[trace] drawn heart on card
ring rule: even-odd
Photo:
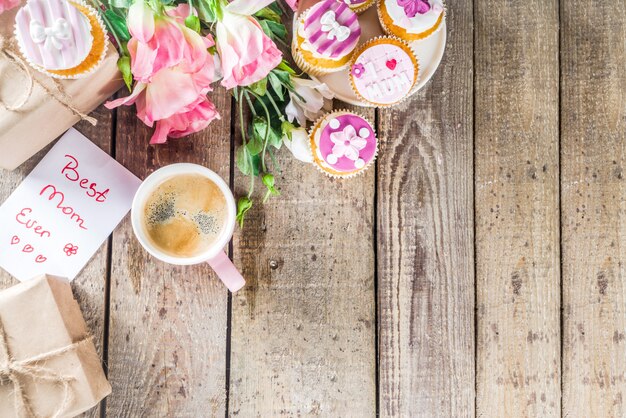
[[[30,253],[33,252],[34,248],[29,244],[27,244],[23,247],[22,251],[26,253]]]
[[[46,261],[48,259],[44,256],[40,255],[38,255],[35,260],[38,263],[42,263]]]
[[[390,70],[394,70],[396,67],[397,63],[396,59],[390,59],[386,61],[386,65]]]
[[[14,235],[11,240],[11,245],[15,245],[19,243],[20,242],[20,238],[16,235]]]

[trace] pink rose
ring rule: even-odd
[[[6,11],[16,7],[20,5],[21,1],[22,0],[0,0],[0,14]]]
[[[150,143],[161,143],[166,141],[167,135],[178,137],[204,129],[211,121],[219,117],[213,104],[205,97],[211,89],[211,85],[217,78],[214,58],[207,49],[214,44],[210,36],[203,37],[184,25],[184,17],[189,14],[189,6],[183,4],[169,11],[167,15],[156,15],[151,8],[140,0],[134,3],[129,10],[127,23],[132,37],[128,44],[128,48],[131,58],[131,70],[136,81],[133,91],[130,96],[105,103],[108,108],[135,104],[137,108],[137,116],[147,125],[151,127],[157,122],[157,128]]]
[[[239,0],[228,5],[223,12],[223,18],[216,25],[217,46],[222,64],[222,71],[223,79],[221,84],[228,89],[238,86],[246,86],[254,83],[266,77],[270,71],[282,61],[282,54],[271,39],[265,34],[255,19],[247,15],[240,13]]]

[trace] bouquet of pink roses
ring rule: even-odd
[[[155,130],[150,143],[157,144],[166,142],[167,138],[179,138],[204,129],[215,119],[219,118],[219,111],[210,99],[210,93],[216,83],[231,91],[238,105],[243,141],[236,151],[236,162],[240,171],[251,179],[248,195],[238,200],[238,219],[241,226],[246,212],[251,208],[255,181],[259,177],[266,189],[263,201],[278,193],[272,172],[278,170],[275,153],[284,144],[299,160],[312,161],[305,126],[307,120],[315,120],[322,110],[329,106],[332,95],[325,85],[300,77],[283,58],[283,54],[277,45],[287,46],[287,31],[282,22],[283,6],[271,0],[103,0],[91,0],[100,12],[120,52],[118,66],[131,93],[127,96],[107,103],[106,107],[113,108],[122,105],[135,105],[138,118]],[[252,116],[252,121],[245,123],[246,108]],[[294,0],[289,5],[294,8]]]

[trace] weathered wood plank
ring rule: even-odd
[[[620,417],[626,415],[626,314],[626,184],[623,173],[626,160],[626,5],[623,1],[594,3],[562,1],[561,71],[562,83],[561,121],[563,293],[563,415],[570,417]]]
[[[473,140],[472,52],[473,2],[455,2],[448,5],[449,40],[444,59],[432,82],[407,103],[395,108],[380,110],[379,131],[383,144],[380,153],[378,171],[378,266],[380,382],[380,416],[469,417],[474,415],[474,273],[473,250]]]
[[[94,336],[94,340],[98,353],[102,356],[105,314],[105,296],[108,240],[100,248],[84,269],[72,283],[72,288],[90,330]],[[85,122],[79,122],[75,127],[103,150],[110,153],[111,149],[111,135],[112,119],[110,111],[101,106],[91,114],[98,119],[98,125],[94,127]],[[0,203],[4,201],[49,151],[53,143],[29,159],[13,172],[2,171],[0,177]],[[19,282],[4,271],[0,269],[0,288],[6,288]],[[99,408],[94,408],[82,416],[94,417],[99,415]]]
[[[279,154],[283,173],[280,179],[281,196],[272,198],[266,205],[258,205],[249,212],[244,230],[236,233],[234,244],[234,258],[248,281],[247,286],[233,297],[230,396],[230,415],[244,417],[309,416],[313,415],[366,417],[375,415],[375,369],[374,250],[373,223],[374,169],[368,170],[365,175],[343,181],[330,179],[312,167],[294,159],[285,148]],[[241,195],[247,192],[248,180],[236,173],[236,189]],[[374,122],[374,111],[360,112]]]
[[[560,373],[560,309],[558,161],[558,2],[533,0],[528,2],[476,0],[475,15],[475,169],[476,274],[477,290],[477,415],[486,417],[501,416],[558,416],[561,410]]]
[[[107,415],[112,417],[167,416],[177,417],[224,416],[225,402],[227,291],[208,266],[177,267],[164,264],[148,255],[133,236],[128,216],[113,236],[110,311],[109,376],[114,391],[107,404]],[[205,131],[180,140],[171,140],[166,145],[148,146],[150,131],[136,119],[134,109],[128,108],[119,109],[117,128],[116,153],[117,160],[142,179],[157,168],[176,162],[191,162],[204,165],[219,173],[228,181],[230,160],[230,96],[222,89],[218,89],[211,96],[222,116],[221,121],[216,121]]]

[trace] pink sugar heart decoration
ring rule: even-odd
[[[19,243],[20,242],[20,238],[16,235],[14,235],[11,240],[11,245],[15,245]]]
[[[23,247],[22,251],[26,253],[30,253],[33,252],[34,248],[29,244],[27,244]]]
[[[391,60],[387,60],[386,65],[390,70],[394,70],[396,67],[397,63],[396,59],[389,59]]]
[[[42,263],[46,261],[48,259],[44,256],[40,255],[38,255],[35,260],[38,263]]]

